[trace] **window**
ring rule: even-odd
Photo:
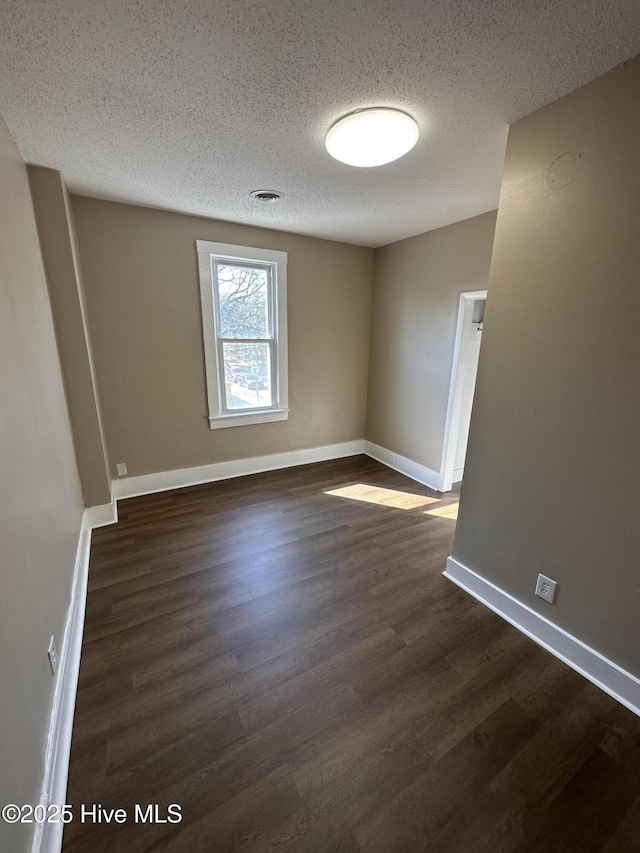
[[[202,241],[197,241],[209,416],[212,429],[288,419],[286,292],[287,253]]]

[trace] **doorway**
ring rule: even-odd
[[[472,407],[475,388],[487,293],[483,290],[460,294],[460,299],[445,431],[441,469],[443,473],[442,480],[442,491],[450,491],[454,483],[462,480],[467,447]]]

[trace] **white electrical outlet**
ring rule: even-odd
[[[54,676],[57,674],[58,664],[58,656],[54,637],[52,634],[49,644],[47,652],[51,669]]]
[[[554,603],[557,587],[557,582],[539,573],[535,590],[535,594],[552,604]]]
[[[126,463],[118,463],[116,464],[117,472],[118,476],[127,476],[127,467]]]

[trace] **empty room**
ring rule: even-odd
[[[306,2],[201,0],[4,0],[0,5],[0,686],[0,853],[610,853],[640,852],[640,542],[638,538],[640,402],[640,8],[635,0]]]

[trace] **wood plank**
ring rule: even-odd
[[[442,577],[454,530],[458,489],[443,497],[362,455],[121,501],[118,525],[93,531],[85,631],[69,774],[69,802],[133,809],[135,803],[181,804],[182,824],[105,826],[75,821],[64,829],[64,853],[232,852],[237,853],[359,853],[370,852],[497,853],[501,851],[640,851],[640,720]]]

